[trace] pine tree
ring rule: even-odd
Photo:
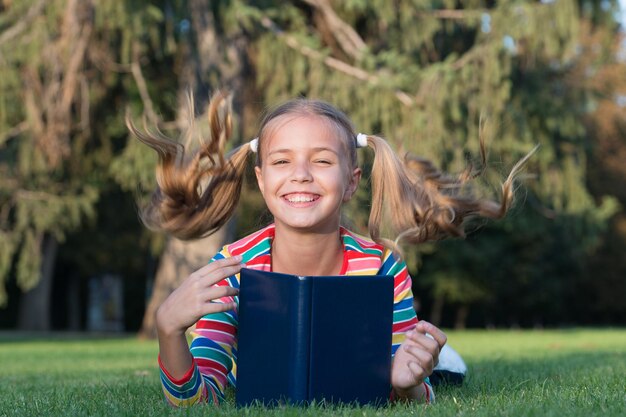
[[[576,295],[567,292],[582,274],[584,263],[599,245],[611,215],[618,209],[614,196],[621,185],[598,187],[598,169],[591,170],[594,194],[589,191],[588,161],[598,161],[605,131],[617,139],[621,128],[603,122],[608,105],[618,114],[621,104],[607,95],[606,85],[620,85],[622,71],[608,45],[615,39],[615,1],[491,2],[476,0],[432,2],[421,0],[361,0],[221,1],[27,0],[0,3],[0,88],[0,283],[13,275],[24,291],[39,285],[45,301],[58,244],[69,234],[95,218],[97,201],[118,184],[129,192],[153,189],[155,156],[129,137],[123,121],[126,108],[174,136],[187,121],[181,98],[189,89],[194,93],[200,115],[211,92],[220,86],[232,89],[239,126],[233,142],[254,136],[259,112],[267,105],[299,95],[324,99],[346,110],[362,133],[383,133],[396,148],[434,160],[443,170],[458,174],[478,158],[479,137],[486,138],[490,162],[479,187],[485,196],[498,196],[498,185],[509,168],[536,144],[542,146],[527,166],[528,177],[519,191],[520,203],[505,221],[474,226],[482,231],[466,239],[406,248],[406,257],[415,276],[415,292],[435,318],[446,312],[445,305],[458,306],[457,324],[462,325],[479,308],[483,323],[513,324],[543,308],[552,320],[566,320]],[[256,192],[245,192],[237,221],[239,234],[256,227],[262,201]],[[368,209],[368,187],[366,181],[347,211],[357,230],[364,233]],[[360,156],[366,171],[372,158],[365,150]],[[583,41],[601,30],[606,40]],[[4,287],[0,284],[0,303],[7,303]],[[47,308],[44,301],[25,304]],[[545,322],[541,314],[527,320]],[[589,71],[606,75],[588,78]],[[155,246],[161,237],[149,235]]]
[[[6,28],[0,37],[2,79],[0,85],[3,92],[0,102],[0,145],[2,152],[0,190],[1,211],[0,222],[0,282],[5,282],[15,257],[17,283],[25,291],[32,290],[42,279],[44,292],[32,292],[35,297],[40,293],[42,297],[30,303],[22,303],[33,313],[24,325],[31,328],[47,328],[45,320],[48,304],[51,275],[58,242],[63,240],[66,232],[79,226],[83,220],[95,216],[93,208],[98,196],[97,187],[78,178],[89,163],[94,164],[96,160],[82,161],[83,150],[89,143],[89,112],[91,100],[84,63],[88,55],[87,46],[94,30],[93,7],[90,2],[65,1],[32,1],[6,4],[1,17]],[[0,306],[7,302],[4,285],[0,285]]]
[[[5,280],[14,273],[19,287],[26,292],[21,301],[20,327],[32,329],[48,329],[49,323],[51,282],[58,245],[70,233],[96,218],[95,206],[99,198],[110,186],[109,165],[120,140],[127,136],[123,120],[124,106],[117,107],[121,88],[127,104],[145,98],[148,87],[138,65],[143,50],[167,51],[167,38],[173,35],[161,25],[166,2],[136,5],[121,0],[104,2],[69,0],[39,1],[7,2],[0,11],[0,18],[5,29],[0,36],[2,78],[0,82],[3,93],[0,99],[0,172],[0,213],[0,305],[6,305]]]
[[[212,4],[207,0],[190,0],[178,19],[190,27],[181,35],[176,48],[179,52],[177,123],[177,130],[182,132],[187,129],[190,117],[194,118],[199,134],[206,134],[207,123],[204,110],[212,93],[222,89],[229,91],[233,98],[233,107],[235,119],[242,120],[242,103],[245,80],[245,63],[244,50],[245,44],[241,31],[236,28],[224,29],[221,23],[223,10],[220,4]],[[168,295],[190,274],[204,265],[219,249],[228,240],[233,239],[232,227],[225,227],[211,235],[194,241],[182,241],[173,237],[167,237],[164,248],[160,255],[159,265],[155,275],[153,289],[145,311],[139,336],[151,338],[156,337],[156,328],[155,317],[156,310]],[[144,172],[154,175],[154,161],[136,163],[146,151],[144,145],[139,145],[136,140],[131,138],[123,154],[112,163],[113,173],[119,167],[129,167],[123,172],[118,171],[116,178],[125,186],[135,187]],[[189,115],[188,96],[190,92],[199,115]],[[160,123],[155,116],[149,121],[154,124]]]
[[[497,185],[515,161],[537,144],[542,146],[527,167],[533,177],[526,183],[524,203],[506,221],[488,227],[495,230],[484,234],[484,243],[465,242],[406,249],[414,272],[422,253],[435,251],[417,277],[416,293],[431,292],[441,305],[451,302],[461,306],[459,324],[463,324],[468,305],[479,302],[495,304],[509,298],[518,307],[510,321],[518,321],[520,312],[540,307],[550,308],[568,284],[568,274],[580,274],[580,267],[572,268],[567,259],[582,259],[593,250],[617,206],[614,197],[596,201],[588,191],[586,180],[588,138],[584,123],[586,89],[570,82],[571,70],[581,58],[578,51],[581,22],[578,4],[574,1],[542,2],[523,1],[498,3],[477,1],[435,3],[419,1],[347,1],[306,0],[302,1],[238,5],[254,37],[252,50],[259,92],[270,103],[300,95],[323,98],[346,110],[361,131],[385,134],[398,148],[432,159],[448,172],[459,173],[478,155],[480,134],[487,136],[492,168],[485,173],[484,195],[497,195]],[[363,229],[367,208],[367,196],[361,195],[353,206],[351,215]],[[530,291],[536,285],[554,288],[542,297]],[[481,132],[481,116],[488,118],[487,129]],[[546,230],[555,232],[551,239],[545,239]],[[516,290],[507,296],[507,288]],[[543,267],[531,266],[539,261]],[[553,258],[541,254],[559,255]]]

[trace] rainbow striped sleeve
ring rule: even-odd
[[[412,280],[408,272],[405,262],[395,257],[391,251],[387,249],[383,255],[383,263],[378,275],[390,275],[394,276],[394,307],[392,331],[392,355],[395,355],[395,353],[405,339],[406,333],[415,327],[418,321],[413,305]],[[424,381],[427,394],[426,403],[432,403],[435,401],[435,394],[428,376]]]
[[[237,325],[237,315],[235,311],[221,313],[209,314],[201,318],[196,324],[195,330],[191,332],[192,338],[190,349],[194,362],[192,367],[182,379],[174,380],[160,363],[161,381],[166,400],[173,406],[186,406],[201,402],[218,403],[224,400],[224,390],[227,383],[228,375],[233,367],[233,358],[235,354],[235,337]],[[219,282],[218,286],[226,285],[238,288],[240,283],[234,275]],[[230,256],[225,247],[210,262]],[[233,297],[225,297],[214,301],[224,303],[233,301]]]
[[[435,399],[435,393],[431,383],[429,379],[429,377],[426,377],[424,381],[425,386],[426,390],[426,401],[424,401],[428,404],[430,404],[434,403]]]
[[[382,265],[378,273],[380,275],[390,275],[394,277],[394,306],[392,332],[392,354],[393,356],[401,344],[405,339],[405,334],[416,326],[417,322],[417,318],[413,306],[412,281],[407,269],[405,262],[394,256],[391,250],[386,249],[383,255]]]
[[[202,381],[197,368],[194,363],[184,376],[179,379],[173,378],[164,367],[159,356],[160,378],[164,395],[169,404],[175,406],[183,406],[195,404],[200,401],[206,394]]]

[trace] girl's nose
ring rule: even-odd
[[[311,182],[313,178],[311,172],[308,162],[301,162],[297,163],[294,163],[294,169],[292,175],[292,181],[297,182]]]

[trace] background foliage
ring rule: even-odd
[[[61,288],[70,280],[85,288],[85,278],[103,272],[117,272],[125,278],[128,329],[137,328],[147,280],[153,273],[164,239],[144,231],[137,221],[135,201],[153,186],[154,155],[129,137],[123,122],[126,109],[173,134],[181,126],[180,93],[188,87],[199,96],[199,114],[211,89],[239,82],[234,103],[239,123],[233,143],[254,137],[259,114],[264,107],[295,96],[321,97],[349,113],[360,131],[383,134],[397,149],[427,157],[454,174],[478,159],[479,137],[487,139],[490,163],[480,181],[485,196],[497,196],[499,183],[516,161],[536,144],[542,146],[529,164],[513,212],[505,221],[474,224],[475,232],[465,239],[405,248],[422,316],[449,326],[536,326],[578,323],[625,323],[626,305],[618,294],[626,293],[626,262],[620,250],[626,238],[624,179],[626,70],[622,38],[616,18],[616,0],[503,1],[361,0],[226,1],[25,0],[0,2],[0,229],[0,301],[5,307],[3,326],[14,325],[20,294],[48,281],[57,295],[49,310],[65,297]],[[250,180],[237,216],[238,236],[258,227],[263,204]],[[368,209],[367,181],[345,212],[355,229],[364,233]],[[69,319],[59,312],[52,325],[64,327]],[[361,154],[366,173],[372,155]],[[211,31],[199,32],[199,18]]]

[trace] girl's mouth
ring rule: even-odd
[[[302,204],[311,203],[319,199],[321,195],[306,193],[289,193],[291,194],[283,195],[283,199],[292,204]]]

